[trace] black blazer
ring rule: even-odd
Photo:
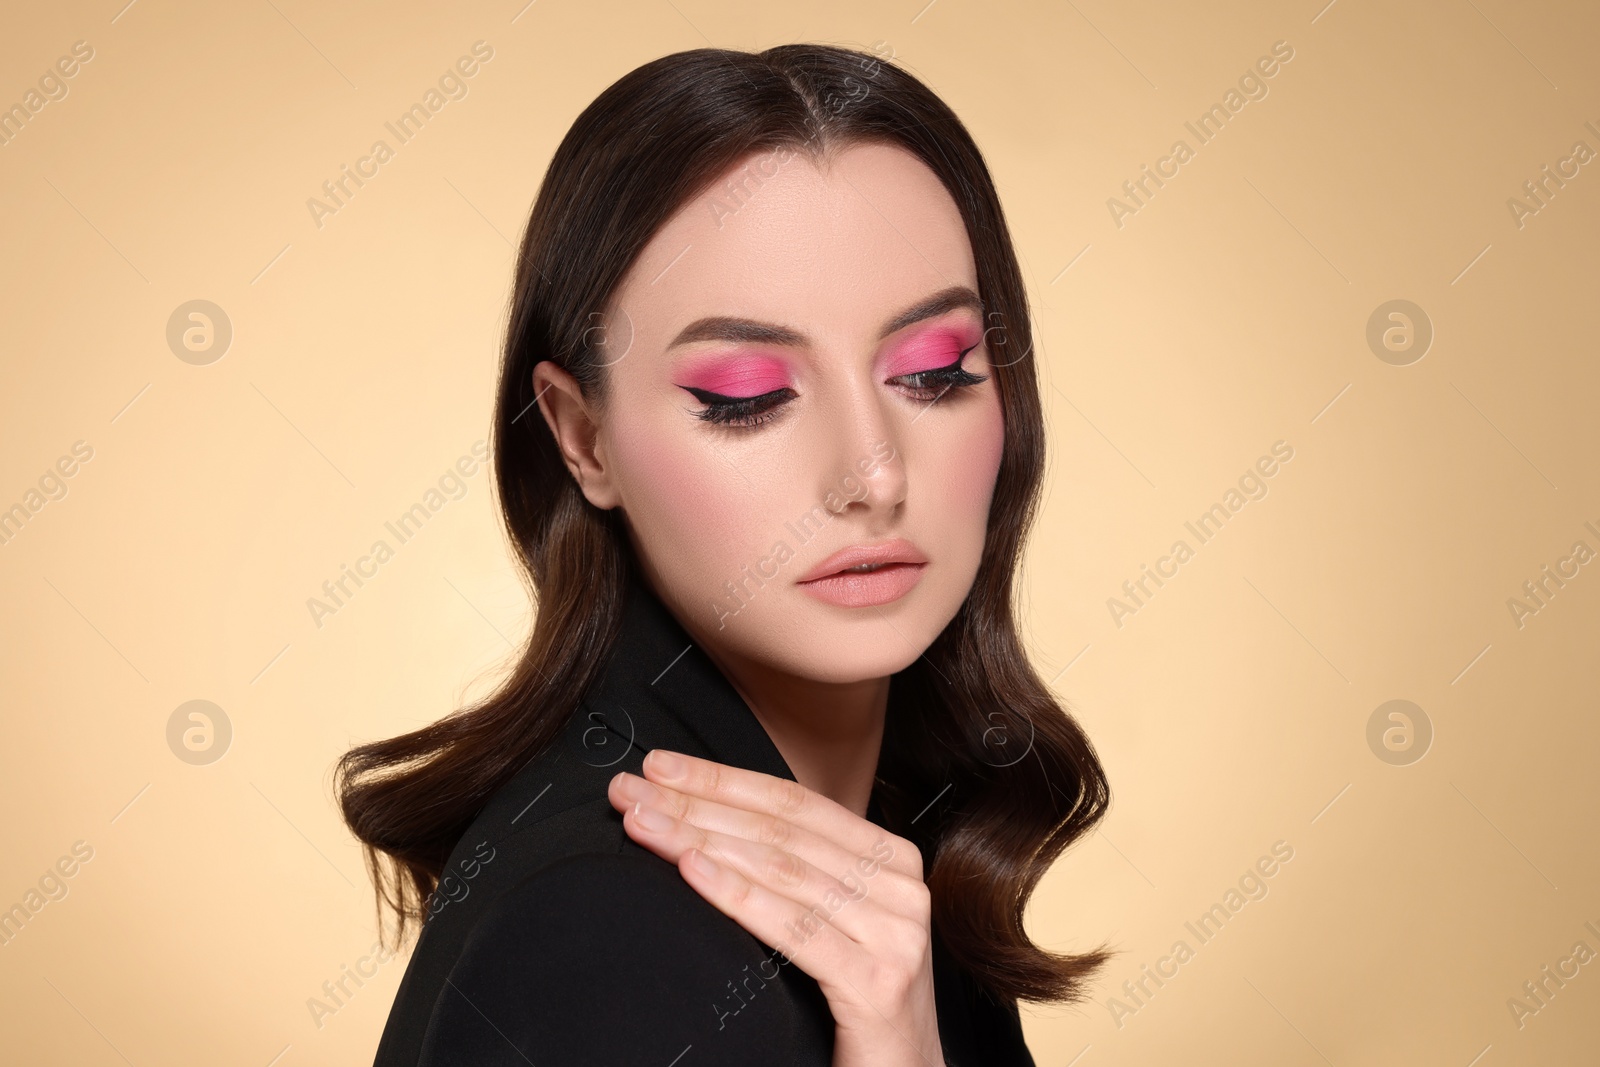
[[[635,581],[628,590],[620,634],[604,670],[556,742],[497,791],[455,848],[401,983],[377,1052],[375,1067],[610,1065],[828,1067],[832,1053],[834,1021],[816,981],[774,952],[692,890],[675,867],[631,841],[606,796],[608,781],[622,769],[640,775],[644,753],[659,746],[793,780],[794,775],[742,698],[653,593]],[[953,962],[934,933],[937,1018],[947,1062],[954,1067],[1032,1065],[1015,1008],[990,999]],[[868,816],[883,825],[875,797]]]

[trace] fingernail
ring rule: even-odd
[[[648,831],[660,833],[671,829],[674,821],[671,817],[655,808],[636,803],[633,810],[636,822],[642,827]]]
[[[707,877],[713,876],[718,872],[715,864],[699,850],[690,850],[687,856],[687,863],[698,873]]]
[[[655,749],[650,752],[649,757],[652,769],[658,777],[668,780],[674,780],[681,779],[686,774],[687,766],[686,761],[681,757],[665,750]]]

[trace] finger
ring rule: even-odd
[[[643,768],[647,781],[738,809],[773,815],[817,835],[836,842],[858,856],[870,853],[876,843],[883,853],[885,839],[891,854],[880,861],[894,869],[921,879],[922,871],[921,856],[910,842],[888,832],[824,796],[802,786],[798,782],[656,748],[647,755]]]
[[[623,816],[629,837],[667,861],[677,864],[689,850],[699,850],[754,882],[814,912],[822,921],[829,921],[855,942],[866,944],[880,938],[899,922],[909,921],[915,913],[898,909],[878,891],[880,887],[859,879],[842,880],[788,852],[734,836],[705,831],[647,805],[637,805]]]
[[[884,864],[895,855],[888,834],[880,829],[869,850],[857,855],[840,843],[772,815],[729,806],[687,794],[629,775],[619,775],[609,792],[613,805],[626,814],[634,803],[658,809],[705,831],[725,834],[787,851],[796,855],[847,884],[871,880],[877,893],[889,906],[912,914],[926,890],[919,877],[913,877]]]
[[[796,901],[755,882],[696,848],[685,851],[677,866],[685,880],[697,893],[759,940],[781,954],[818,982],[827,996],[841,992],[840,980],[851,986],[863,984],[870,958],[861,945]]]

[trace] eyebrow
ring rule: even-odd
[[[805,347],[809,339],[802,333],[787,326],[734,317],[706,317],[689,324],[668,344],[667,349],[700,341],[723,341],[739,343],[763,343],[789,347]],[[914,323],[962,308],[983,313],[983,303],[977,292],[967,285],[955,285],[942,290],[903,311],[885,324],[878,335],[880,340]]]

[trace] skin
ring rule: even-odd
[[[721,179],[664,223],[627,273],[602,321],[608,392],[602,407],[550,360],[533,370],[540,408],[586,498],[599,509],[620,508],[648,583],[744,698],[797,778],[792,782],[687,757],[684,776],[670,779],[658,750],[645,761],[646,778],[621,773],[609,792],[632,838],[676,865],[694,889],[767,944],[783,949],[784,928],[857,876],[865,893],[835,911],[789,956],[824,989],[837,1024],[835,1064],[941,1063],[929,953],[927,893],[916,848],[864,819],[879,755],[891,675],[915,661],[956,614],[977,574],[1005,434],[980,308],[962,303],[961,289],[977,294],[976,270],[963,222],[947,191],[924,164],[898,147],[870,144],[836,149],[820,162],[801,152],[752,155],[729,171],[762,174],[734,201]],[[813,598],[796,581],[840,548],[899,537],[910,541],[927,561],[914,589],[887,605],[846,608]],[[735,397],[790,390],[755,426],[717,425],[696,416],[711,404],[690,388]],[[729,317],[764,325],[739,332],[686,328]],[[907,377],[956,363],[977,382],[955,385],[949,376]],[[936,313],[905,321],[940,295]],[[851,864],[878,861],[869,879]]]

